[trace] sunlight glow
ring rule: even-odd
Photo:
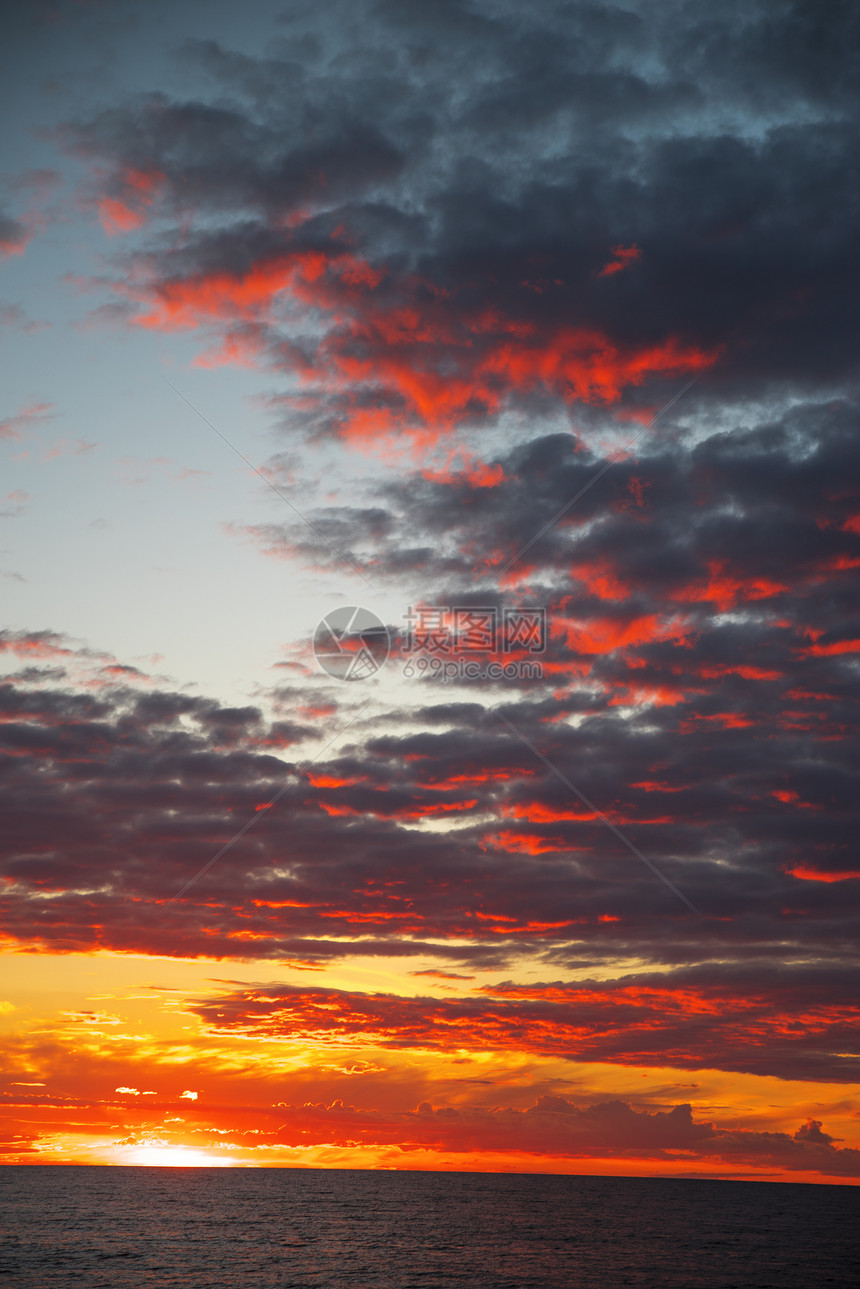
[[[149,1145],[134,1150],[131,1154],[123,1155],[122,1162],[138,1166],[181,1167],[231,1167],[235,1161],[214,1157],[205,1152],[189,1148]]]

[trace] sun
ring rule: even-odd
[[[184,1147],[150,1145],[141,1147],[123,1157],[123,1163],[139,1166],[166,1167],[231,1167],[234,1161],[221,1158],[215,1158],[206,1152]]]

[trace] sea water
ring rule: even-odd
[[[5,1284],[39,1289],[159,1287],[373,1289],[658,1289],[859,1289],[860,1191],[853,1187],[727,1181],[340,1170],[9,1166],[0,1168],[0,1276]]]

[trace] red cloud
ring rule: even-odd
[[[510,852],[537,855],[555,852],[566,852],[576,848],[563,838],[543,836],[539,834],[524,833],[511,830],[499,830],[485,835],[483,843],[493,848]]]
[[[347,247],[334,245],[325,251],[295,247],[279,255],[259,260],[243,272],[223,270],[120,288],[147,306],[137,324],[165,330],[215,325],[224,335],[221,348],[204,356],[203,363],[257,361],[262,355],[294,367],[303,379],[321,383],[308,400],[336,398],[338,431],[355,444],[372,444],[401,431],[426,444],[478,412],[497,413],[510,398],[541,390],[569,402],[578,400],[599,405],[618,401],[623,390],[655,376],[672,376],[705,370],[715,362],[719,351],[688,345],[675,336],[648,346],[623,345],[592,328],[523,321],[461,301],[455,292],[439,292],[415,278],[392,279],[388,273],[356,257]],[[312,352],[294,350],[279,341],[272,307],[281,292],[328,317],[328,330]],[[500,467],[467,466],[465,472],[472,487],[496,486],[505,479]],[[139,218],[139,212],[118,214],[126,222]]]
[[[721,612],[729,610],[740,601],[753,601],[772,597],[790,589],[789,584],[761,576],[747,576],[729,573],[724,560],[714,559],[707,562],[708,576],[705,580],[673,591],[672,599],[685,602],[710,602]]]
[[[145,216],[138,211],[132,210],[121,201],[117,199],[103,198],[99,204],[99,218],[105,231],[110,235],[132,231],[142,226],[145,221]]]
[[[606,263],[597,275],[602,277],[614,275],[630,265],[641,257],[641,250],[635,243],[627,247],[620,245],[611,248],[614,259]]]
[[[656,612],[629,617],[595,617],[585,620],[581,620],[560,616],[553,619],[553,626],[563,634],[570,648],[580,653],[591,654],[604,654],[628,646],[636,646],[654,641],[683,640],[689,631],[689,624],[682,617],[666,618]]]
[[[836,656],[848,653],[855,653],[860,652],[860,639],[850,639],[829,643],[812,645],[802,651],[808,657],[819,657]]]
[[[4,257],[23,254],[26,249],[36,230],[32,228],[27,228],[22,226],[20,232],[10,233],[0,239],[0,256]]]
[[[797,865],[787,870],[789,874],[800,880],[819,882],[829,884],[843,881],[860,879],[860,870],[839,872],[818,870],[805,865]]]
[[[136,230],[147,221],[147,208],[151,206],[158,190],[164,181],[164,175],[157,171],[149,172],[127,167],[118,181],[118,191],[120,195],[106,196],[99,200],[97,207],[100,221],[106,233],[110,236]]]
[[[431,482],[457,486],[465,485],[471,488],[486,488],[497,487],[509,480],[500,463],[492,465],[476,460],[461,449],[457,455],[459,459],[459,468],[455,469],[450,466],[439,470],[425,469],[420,472],[423,478]]]

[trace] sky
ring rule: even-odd
[[[8,9],[2,54],[0,630],[0,936],[0,1162],[331,1167],[730,1178],[856,1184],[860,1179],[857,999],[860,439],[858,435],[860,12],[846,0],[729,0],[725,3],[433,1],[38,0]]]

